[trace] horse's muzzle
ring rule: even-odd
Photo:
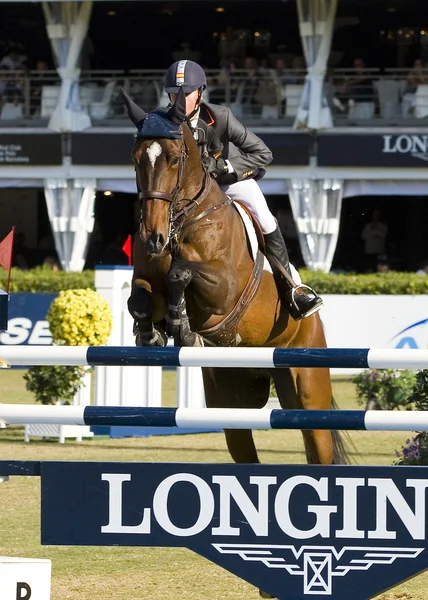
[[[152,233],[146,242],[146,246],[148,253],[154,255],[162,253],[163,250],[166,244],[165,236],[161,233]]]

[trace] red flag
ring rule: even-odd
[[[8,277],[6,293],[9,293],[10,282],[10,278],[12,263],[12,259],[14,239],[15,227],[14,225],[11,231],[0,243],[0,265],[5,268],[8,272]]]
[[[122,247],[123,252],[127,255],[128,259],[128,265],[131,266],[132,264],[132,237],[133,236],[129,235],[126,240],[123,246]]]

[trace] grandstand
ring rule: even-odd
[[[360,271],[366,269],[361,233],[375,208],[380,208],[389,227],[386,251],[391,268],[415,271],[428,255],[424,224],[427,215],[426,164],[428,157],[428,28],[422,2],[342,0],[222,2],[102,1],[84,2],[0,2],[0,209],[4,234],[14,222],[25,237],[29,268],[53,254],[66,270],[81,270],[105,259],[105,251],[112,261],[121,261],[120,242],[135,230],[134,183],[129,157],[133,129],[127,120],[119,89],[123,86],[146,111],[168,102],[162,88],[165,69],[176,58],[198,60],[207,70],[209,102],[229,105],[236,116],[265,140],[275,155],[261,186],[281,224],[296,263],[314,268]],[[26,209],[17,216],[16,206],[24,202]],[[310,198],[311,212],[306,212],[304,198]],[[308,239],[317,241],[313,251]]]

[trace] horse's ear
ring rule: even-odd
[[[120,91],[124,100],[130,120],[137,126],[147,115],[144,110],[139,107],[130,97],[123,88],[120,88]]]
[[[186,117],[186,99],[183,87],[181,87],[178,94],[175,102],[173,106],[169,109],[168,114],[168,119],[177,125],[181,125],[184,121]]]

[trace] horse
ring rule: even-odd
[[[158,109],[147,114],[123,91],[129,117],[137,128],[132,154],[140,205],[139,233],[134,236],[133,252],[134,264],[131,294],[128,301],[128,309],[135,322],[136,344],[148,346],[165,346],[170,334],[178,346],[246,346],[257,347],[326,348],[326,341],[319,312],[299,322],[291,318],[287,308],[281,303],[272,273],[263,269],[264,257],[260,249],[253,258],[243,220],[236,207],[204,169],[200,148],[186,120],[184,93],[180,92],[174,104],[168,109]],[[273,378],[281,408],[321,410],[336,408],[332,393],[329,368],[260,369],[246,368],[202,368],[206,407],[262,409],[268,400]],[[308,464],[348,464],[347,451],[340,432],[326,430],[302,431]],[[237,463],[259,463],[252,430],[224,429],[226,444],[231,457]]]
[[[308,348],[326,348],[326,341],[319,313],[300,321],[293,320],[280,300],[273,274],[263,268],[263,256],[260,249],[254,259],[240,212],[204,169],[200,149],[194,135],[186,121],[184,93],[180,93],[172,107],[146,113],[123,91],[129,117],[137,128],[132,154],[140,204],[139,234],[134,236],[133,252],[134,264],[131,294],[128,301],[128,308],[136,324],[137,344],[151,346],[165,346],[169,334],[178,346],[234,346]],[[203,368],[203,379],[207,407],[262,408],[267,402],[273,377],[281,407],[291,409],[329,409],[335,406],[328,368],[261,369],[239,368]],[[303,431],[307,463],[312,464],[347,463],[347,454],[339,432],[323,431]],[[227,446],[233,460],[238,463],[259,463],[251,430],[225,430]]]

